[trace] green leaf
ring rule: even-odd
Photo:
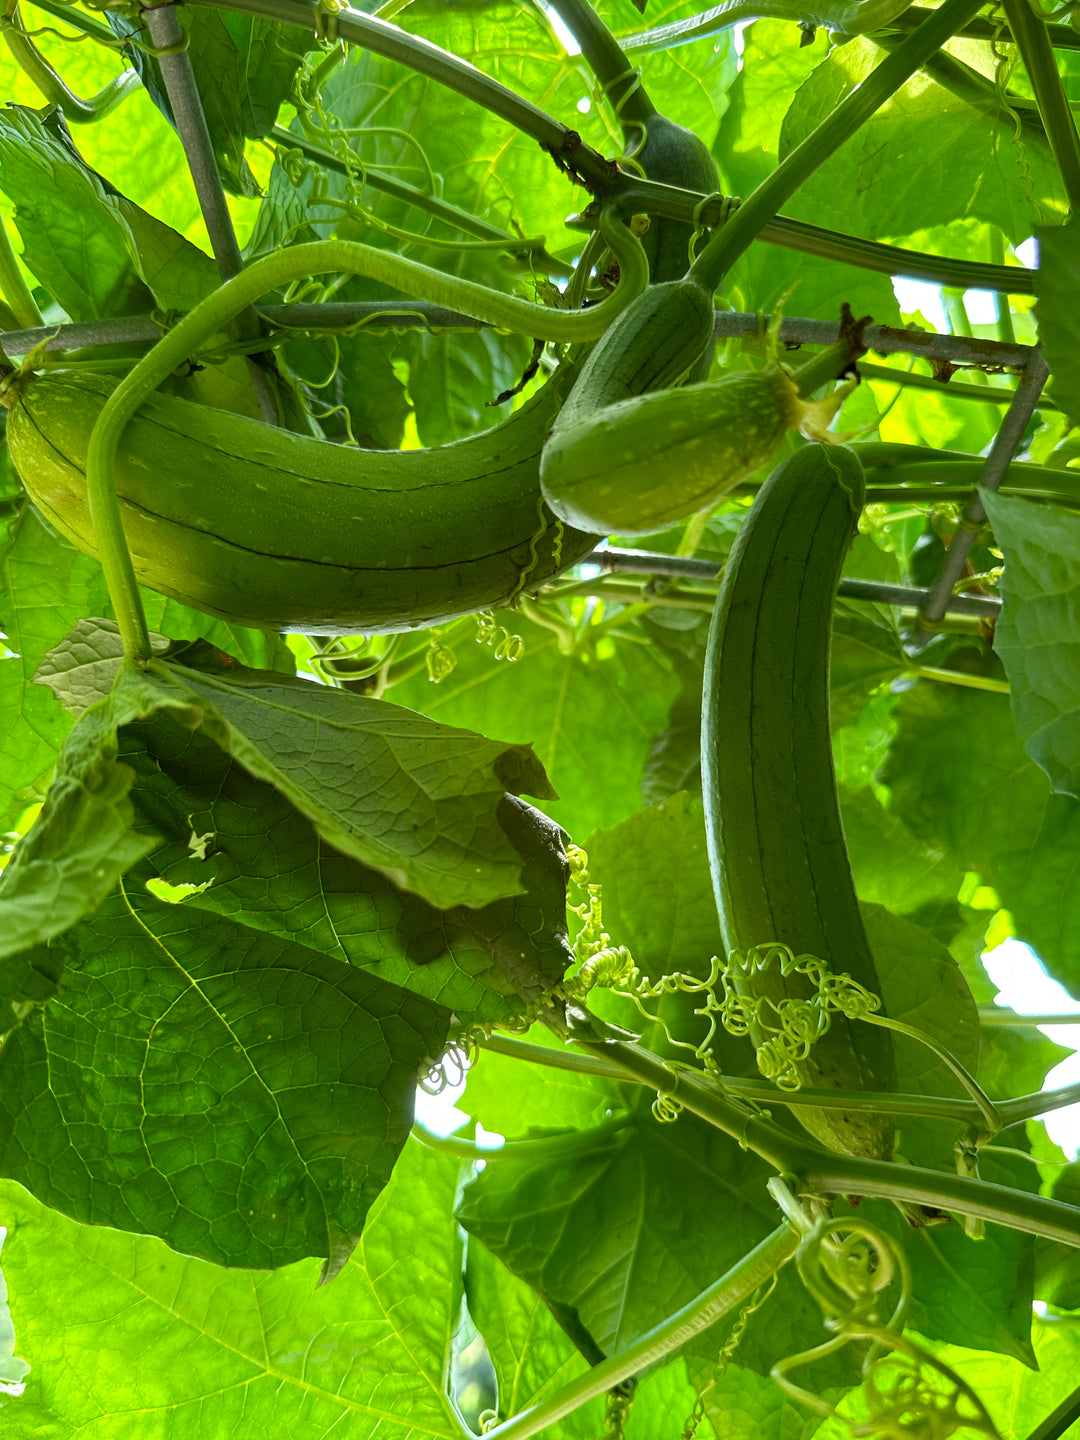
[[[973,1074],[978,1064],[980,1031],[976,1005],[958,964],[945,948],[925,929],[878,906],[865,906],[864,918],[881,985],[887,1015],[926,1034]],[[917,1094],[967,1096],[959,1081],[931,1049],[912,1038],[893,1033],[898,1091]],[[934,1163],[928,1156],[910,1153],[904,1144],[905,1155],[916,1164]]]
[[[920,843],[901,821],[884,807],[868,787],[852,790],[842,786],[839,790],[844,830],[858,894],[864,902],[883,906],[899,915],[911,914],[925,906],[955,900],[963,875],[953,857]]]
[[[5,1044],[0,1112],[0,1167],[44,1202],[88,1223],[157,1235],[177,1250],[234,1266],[271,1269],[314,1254],[331,1262],[360,1235],[369,1206],[385,1184],[412,1125],[416,1071],[442,1048],[450,1015],[444,1009],[348,966],[185,907],[162,903],[136,882],[122,884],[94,915],[67,932],[63,999],[27,1021]]]
[[[1002,906],[1010,912],[1017,937],[1032,945],[1052,976],[1075,991],[1080,985],[1080,902],[1073,881],[1080,858],[1080,805],[1072,796],[1052,795],[1046,777],[1022,750],[1005,696],[923,683],[904,693],[895,713],[900,723],[883,777],[892,792],[892,811],[924,844],[947,852],[961,869],[973,872],[997,892]]]
[[[188,310],[219,283],[213,259],[122,195],[109,182],[86,165],[52,110],[44,116],[20,106],[0,111],[0,187],[15,204],[15,218],[26,249],[27,265],[75,321],[147,312],[156,306]]]
[[[909,1324],[928,1338],[994,1353],[1033,1367],[1036,1362],[1031,1343],[1034,1266],[1033,1237],[989,1224],[984,1240],[970,1239],[956,1222],[927,1226],[912,1233],[895,1211],[874,1216],[879,1222],[891,1228],[907,1252],[913,1275],[913,1299]],[[983,1154],[979,1169],[983,1179],[1025,1189],[1037,1183],[1036,1168],[1020,1158]]]
[[[10,1227],[4,1257],[18,1352],[31,1363],[25,1395],[4,1409],[5,1433],[15,1440],[67,1440],[92,1428],[97,1440],[122,1440],[131,1433],[131,1408],[121,1403],[137,1376],[139,1425],[147,1437],[184,1433],[218,1437],[250,1431],[300,1440],[323,1440],[334,1427],[359,1440],[461,1439],[461,1429],[443,1392],[443,1375],[460,1301],[461,1246],[451,1213],[458,1164],[408,1145],[392,1180],[374,1205],[361,1243],[332,1286],[315,1289],[318,1268],[307,1261],[269,1275],[228,1272],[201,1260],[175,1254],[153,1239],[76,1223],[40,1205],[11,1183],[0,1185],[0,1218]]]
[[[153,848],[153,840],[133,833],[134,812],[129,796],[135,773],[117,759],[117,728],[130,714],[130,699],[126,696],[106,701],[86,713],[64,742],[53,783],[39,818],[0,876],[0,962],[60,935],[83,916],[92,913],[131,865]],[[11,981],[0,982],[0,991],[7,990]]]
[[[181,12],[179,18],[218,167],[227,189],[240,196],[257,196],[260,190],[244,156],[244,138],[260,138],[268,133],[289,93],[293,77],[301,63],[303,46],[297,36],[258,16],[199,10]],[[123,38],[138,36],[144,44],[128,44],[123,49],[161,112],[172,124],[172,110],[157,60],[144,48],[149,34],[126,18],[111,12],[108,17],[114,31]]]
[[[132,798],[141,823],[166,841],[148,857],[145,874],[189,893],[184,905],[226,917],[242,926],[306,946],[452,1008],[463,1021],[504,1019],[520,1010],[521,1001],[558,982],[569,960],[565,926],[565,856],[550,820],[507,796],[497,813],[521,866],[524,893],[479,909],[439,910],[418,895],[397,888],[385,875],[330,847],[305,815],[270,783],[251,774],[201,730],[191,731],[161,715],[123,732],[123,756],[137,776]]]
[[[100,564],[57,537],[29,504],[23,504],[9,517],[0,537],[0,628],[5,634],[7,655],[0,653],[0,831],[12,824],[26,804],[43,797],[56,756],[72,722],[45,687],[32,683],[41,663],[85,617],[112,615]],[[291,673],[295,664],[281,637],[217,620],[146,590],[142,597],[149,627],[178,639],[203,637],[250,665]],[[85,693],[101,693],[97,683]],[[88,640],[86,626],[79,635]],[[82,689],[72,676],[71,686]]]
[[[437,906],[480,905],[522,892],[521,859],[497,818],[506,791],[550,797],[555,793],[530,746],[505,744],[439,723],[385,701],[236,666],[229,656],[215,656],[209,646],[177,651],[185,664],[155,662],[152,672],[165,704],[181,703],[202,708],[200,724],[217,745],[258,778],[266,781],[308,817],[324,840]]]
[[[593,1149],[568,1158],[511,1162],[494,1158],[464,1186],[457,1214],[462,1224],[520,1277],[536,1289],[574,1331],[580,1326],[603,1354],[612,1354],[690,1301],[775,1226],[776,1214],[764,1188],[769,1167],[719,1132],[685,1113],[674,1124],[660,1124],[646,1111],[613,1136],[606,1131]],[[795,1338],[814,1322],[818,1310],[787,1270],[739,1350],[741,1362],[766,1372],[775,1360],[800,1344]],[[729,1320],[688,1340],[685,1353],[714,1359]],[[850,1375],[847,1362],[821,1368],[825,1384]]]
[[[1026,750],[1049,777],[1055,791],[1080,797],[1080,636],[1076,634],[1075,616],[1080,597],[1080,519],[1070,511],[980,491],[1006,563],[1002,584],[1003,610],[995,628],[995,649],[1002,658],[1009,680],[1013,714]]]
[[[1063,208],[1061,180],[1048,142],[1034,126],[1025,126],[1020,140],[1014,137],[1014,118],[999,101],[992,82],[980,73],[994,64],[984,44],[963,41],[950,49],[963,55],[962,62],[947,54],[912,78],[865,122],[854,136],[799,189],[799,216],[827,225],[831,220],[819,217],[818,206],[836,207],[838,196],[859,195],[858,230],[868,238],[907,235],[915,215],[921,227],[948,224],[960,215],[992,222],[1015,244],[1029,237],[1032,222]],[[879,64],[886,51],[871,40],[859,38],[833,50],[800,87],[784,118],[779,157],[785,157]],[[917,166],[905,160],[916,152],[920,156]],[[924,141],[929,129],[934,135],[932,148]]]
[[[701,800],[681,792],[632,816],[611,830],[597,832],[588,842],[590,882],[601,886],[604,925],[614,944],[627,946],[642,973],[654,982],[677,971],[700,979],[709,977],[713,957],[724,953],[706,846],[704,815]],[[648,1013],[659,1015],[678,1041],[696,1046],[707,1037],[709,1023],[693,1013],[701,997],[677,991],[647,1004]],[[629,1001],[610,1008],[597,996],[597,1013],[644,1032],[644,1042],[659,1053],[687,1060],[692,1056],[669,1045],[661,1025],[650,1026]],[[750,1045],[720,1032],[711,1047],[721,1069],[733,1073],[757,1073]]]
[[[1061,1309],[1072,1310],[1080,1309],[1080,1250],[1038,1237],[1035,1244],[1035,1294],[1038,1299]],[[1080,1166],[1075,1161],[1057,1173],[1050,1188],[1051,1197],[1075,1205],[1080,1197]]]
[[[1080,246],[1077,238],[1080,231],[1076,218],[1072,218],[1061,225],[1036,227],[1035,233],[1039,246],[1039,267],[1036,273],[1037,314],[1040,335],[1053,376],[1052,394],[1074,423],[1080,423],[1080,332],[1075,301],[1080,289]]]
[[[35,681],[51,690],[64,709],[76,717],[95,703],[107,700],[123,666],[124,648],[118,625],[112,620],[87,618],[79,621],[62,641],[47,652],[35,672]],[[171,644],[167,637],[151,633],[150,639],[153,652],[160,654]]]

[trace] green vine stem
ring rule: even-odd
[[[980,1025],[993,1027],[1028,1028],[1049,1025],[1080,1025],[1080,1012],[1071,1013],[1051,1012],[1028,1015],[1022,1015],[1005,1008],[994,1006],[980,1006],[978,1010]]]
[[[914,31],[804,139],[748,197],[700,252],[690,272],[712,289],[718,289],[733,264],[801,185],[875,113],[965,22],[977,14],[982,0],[947,0]]]
[[[737,24],[746,24],[759,19],[776,19],[799,25],[811,33],[818,27],[847,36],[853,36],[889,26],[904,7],[902,0],[856,0],[807,4],[802,0],[724,0],[693,16],[623,37],[619,44],[628,52],[671,48],[716,34]]]
[[[0,217],[0,294],[8,305],[18,324],[26,328],[43,326],[43,318],[21,272],[4,223]]]
[[[624,1350],[592,1367],[583,1375],[557,1389],[544,1400],[508,1420],[484,1432],[484,1440],[527,1440],[593,1399],[684,1345],[687,1341],[746,1301],[794,1257],[800,1241],[800,1232],[785,1221],[720,1278],[687,1305],[627,1346]]]
[[[992,1183],[884,1161],[871,1160],[830,1152],[804,1141],[747,1110],[740,1102],[725,1097],[703,1077],[674,1068],[634,1043],[622,1041],[590,1042],[578,1040],[580,1046],[617,1064],[626,1074],[701,1117],[754,1151],[783,1174],[795,1177],[793,1188],[798,1192],[825,1196],[854,1195],[912,1202],[979,1218],[1080,1248],[1080,1208]]]
[[[123,378],[98,415],[86,456],[88,500],[104,573],[129,662],[150,660],[151,649],[133,566],[124,535],[113,476],[116,451],[125,427],[145,398],[199,346],[267,291],[299,279],[329,272],[354,272],[401,289],[416,289],[436,302],[475,311],[477,318],[542,339],[570,342],[595,339],[647,283],[647,263],[639,241],[608,211],[601,219],[601,232],[620,263],[621,282],[610,296],[591,309],[573,312],[548,308],[445,273],[406,258],[356,242],[329,240],[282,249],[252,264],[196,306]]]
[[[1062,83],[1045,22],[1034,10],[1029,0],[1003,0],[1003,6],[1008,23],[1033,89],[1042,121],[1059,169],[1071,211],[1080,210],[1080,137]]]
[[[84,100],[71,91],[58,73],[39,52],[23,22],[17,4],[0,19],[0,29],[9,51],[21,69],[38,89],[47,102],[60,105],[66,121],[79,124],[93,123],[107,116],[126,98],[142,85],[135,70],[126,69],[88,100]]]
[[[498,1147],[486,1146],[462,1137],[438,1135],[416,1122],[411,1133],[426,1147],[467,1161],[532,1163],[556,1160],[571,1156],[596,1153],[610,1147],[625,1135],[633,1118],[627,1115],[620,1115],[588,1128],[548,1137],[514,1140],[508,1140]]]
[[[737,1097],[766,1105],[775,1104],[866,1109],[895,1114],[947,1120],[968,1126],[981,1122],[981,1111],[974,1102],[956,1098],[889,1093],[824,1091],[804,1087],[797,1092],[782,1091],[765,1080],[724,1075],[721,1086]],[[528,1062],[623,1083],[629,1078],[621,1068],[596,1056],[567,1048],[556,1048],[495,1034],[480,1042],[483,1049]],[[1041,1091],[1008,1100],[994,1102],[1002,1130],[1080,1102],[1080,1083],[1050,1091]]]
[[[617,116],[625,136],[631,128],[639,131],[656,113],[656,108],[645,90],[639,73],[632,68],[618,42],[587,0],[551,0],[551,8],[557,13],[580,47],[583,56],[598,81]]]

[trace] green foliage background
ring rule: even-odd
[[[9,832],[0,919],[0,1223],[6,1227],[0,1295],[0,1419],[11,1440],[249,1435],[458,1438],[486,1397],[504,1420],[540,1402],[686,1305],[779,1223],[764,1160],[690,1114],[661,1124],[641,1086],[481,1050],[460,1103],[470,1119],[511,1141],[573,1140],[475,1162],[409,1138],[415,1084],[460,1024],[525,1024],[534,985],[554,985],[571,959],[557,825],[588,851],[607,929],[647,976],[706,973],[720,942],[705,850],[697,753],[708,586],[619,590],[602,583],[394,642],[348,637],[338,649],[376,679],[316,692],[321,641],[248,631],[145,593],[149,628],[173,642],[166,672],[112,689],[119,659],[111,609],[100,566],[54,534],[28,502],[4,450],[0,487],[0,831]],[[996,1100],[1038,1089],[1063,1052],[1040,1032],[980,1027],[983,946],[1016,936],[1080,999],[1079,520],[1075,510],[989,495],[979,568],[1005,565],[997,636],[973,624],[944,630],[917,656],[899,607],[839,604],[833,634],[833,739],[846,834],[890,1013],[946,1044]],[[959,40],[947,67],[916,77],[801,189],[785,215],[931,255],[997,263],[1033,233],[1043,246],[1037,296],[1013,295],[1010,324],[1021,341],[1043,340],[1055,379],[1023,453],[1069,475],[1069,416],[1080,417],[1075,290],[1080,254],[1057,164],[1029,109],[1001,103],[999,63],[987,41]],[[182,147],[157,105],[161,75],[141,56],[145,84],[107,119],[70,137],[11,59],[0,60],[0,211],[48,323],[186,310],[217,283]],[[190,6],[183,17],[237,231],[247,255],[332,233],[394,248],[499,288],[531,291],[533,277],[497,250],[438,248],[455,233],[440,219],[362,182],[286,162],[271,126],[292,126],[307,40],[267,21]],[[911,1330],[976,1388],[1004,1437],[1025,1437],[1076,1385],[1078,1252],[998,1225],[976,1242],[957,1223],[910,1231],[884,1201],[862,1211],[903,1241],[915,1277]],[[582,241],[562,220],[587,201],[532,140],[399,63],[357,50],[319,88],[328,142],[342,125],[357,158],[572,262]],[[792,20],[762,18],[671,50],[634,54],[654,103],[712,147],[725,193],[746,195],[869,72],[883,48],[866,36],[803,44]],[[488,401],[518,379],[530,348],[520,337],[405,330],[352,338],[292,337],[280,353],[305,408],[345,402],[356,439],[382,448],[448,442],[491,424]],[[795,1406],[767,1378],[773,1363],[826,1338],[818,1308],[789,1266],[722,1364],[731,1315],[641,1377],[625,1427],[626,1440],[673,1440],[700,1400],[699,1437],[833,1437],[845,1427]],[[496,77],[616,157],[626,142],[580,56],[567,53],[542,6],[416,2],[396,22]],[[724,293],[733,306],[833,321],[843,300],[883,325],[903,322],[889,277],[761,241],[737,262]],[[990,375],[982,403],[871,378],[841,420],[882,442],[982,453],[1002,420],[1012,378]],[[889,583],[926,583],[958,518],[955,505],[871,506],[848,572]],[[1015,1189],[1074,1198],[1074,1177],[1036,1122],[1010,1130],[980,1173]],[[39,43],[73,90],[87,96],[120,70],[116,51],[44,33]],[[727,502],[691,536],[680,528],[646,542],[721,563],[748,505],[745,494]],[[900,1121],[903,1158],[948,1172],[961,1126],[916,1116]],[[902,1092],[957,1098],[963,1089],[932,1053],[908,1040],[897,1047]],[[856,1418],[866,1400],[851,1353],[841,1350],[810,1370],[813,1390]],[[189,383],[195,398],[252,411],[242,362],[223,358]],[[617,37],[693,14],[691,3],[598,6]],[[599,1436],[609,1422],[598,1398],[543,1431],[558,1440]],[[662,1025],[608,996],[596,1010],[670,1054]],[[273,718],[213,670],[222,653],[257,672]],[[666,996],[659,1013],[678,1036],[701,1037],[686,996]],[[747,1044],[722,1036],[715,1053],[726,1074],[755,1075]],[[487,1356],[470,1381],[461,1358],[478,1332]],[[382,299],[380,288],[353,279],[334,298]],[[717,364],[761,363],[729,344]]]

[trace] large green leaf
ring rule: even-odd
[[[164,706],[179,704],[200,709],[198,724],[222,751],[232,756],[254,776],[269,783],[311,820],[321,838],[437,906],[479,905],[522,892],[521,861],[497,815],[506,791],[552,798],[555,793],[530,746],[501,743],[472,732],[444,725],[394,704],[346,691],[316,687],[299,679],[246,670],[204,645],[178,651],[181,659],[208,668],[195,670],[188,664],[156,664],[152,671]]]
[[[543,1299],[504,1267],[484,1246],[473,1241],[468,1245],[465,1281],[469,1311],[487,1345],[497,1380],[497,1408],[500,1420],[508,1419],[586,1371],[588,1366],[552,1316]],[[569,1415],[559,1425],[558,1434],[566,1440],[592,1440],[604,1424],[603,1401],[597,1400]]]
[[[10,107],[0,112],[0,186],[14,205],[16,222],[24,242],[27,265],[75,321],[146,312],[155,307],[189,309],[215,287],[218,277],[212,258],[137,206],[86,165],[54,113],[40,114],[21,107]]]
[[[96,912],[64,935],[68,962],[61,999],[26,1021],[3,1047],[0,1110],[0,1169],[46,1203],[84,1222],[158,1236],[185,1253],[244,1268],[275,1268],[311,1254],[327,1258],[333,1272],[363,1227],[367,1211],[389,1176],[411,1125],[416,1073],[443,1045],[449,1016],[442,1008],[349,966],[217,918],[156,899],[135,879],[121,885]]]
[[[186,907],[220,914],[251,930],[295,942],[446,1005],[464,1019],[505,1019],[522,1007],[521,995],[531,998],[559,980],[569,960],[565,924],[565,859],[556,828],[542,814],[506,797],[498,813],[518,857],[526,892],[477,909],[440,910],[418,895],[398,888],[384,875],[325,843],[314,824],[270,783],[254,776],[200,731],[191,732],[159,715],[150,723],[128,727],[122,738],[124,760],[138,776],[132,796],[141,825],[165,841],[147,858],[146,875],[187,892]]]
[[[1048,141],[1033,127],[1026,127],[1020,139],[1015,138],[1014,118],[1001,104],[991,80],[982,81],[980,66],[994,66],[986,45],[970,42],[959,47],[975,78],[960,84],[946,56],[943,70],[920,71],[860,128],[857,133],[800,188],[797,214],[819,222],[817,205],[835,207],[838,196],[858,194],[858,230],[868,238],[902,237],[912,230],[972,216],[994,223],[1015,244],[1029,237],[1033,220],[1041,220],[1063,207],[1060,177]],[[801,86],[784,119],[780,145],[781,158],[792,151],[881,61],[887,52],[869,39],[856,39],[835,49]],[[917,153],[918,164],[908,162]]]
[[[1003,610],[995,628],[995,647],[1005,666],[1017,730],[1029,754],[1048,775],[1055,791],[1080,797],[1080,637],[1076,629],[1077,606],[1080,601],[1080,519],[1073,512],[982,491],[982,497],[1006,562],[1002,585]]]
[[[1080,986],[1080,901],[1073,882],[1080,859],[1080,803],[1070,796],[1053,795],[1045,776],[1024,752],[1016,733],[1006,697],[985,692],[923,683],[905,693],[895,712],[900,724],[883,777],[892,790],[892,811],[924,843],[948,853],[960,869],[973,872],[994,889],[1012,917],[1017,936],[1033,946],[1052,976],[1074,991]]]
[[[45,1208],[9,1181],[0,1185],[0,1218],[9,1228],[4,1260],[18,1354],[30,1362],[26,1393],[4,1409],[4,1432],[13,1440],[72,1440],[78,1433],[99,1440],[128,1440],[135,1422],[142,1440],[173,1440],[180,1434],[215,1440],[242,1433],[290,1436],[292,1440],[322,1440],[335,1428],[361,1440],[461,1439],[462,1430],[443,1392],[443,1378],[460,1303],[461,1240],[450,1215],[458,1165],[409,1145],[389,1185],[376,1201],[359,1247],[332,1285],[315,1289],[319,1268],[307,1261],[269,1275],[231,1272],[169,1250],[157,1240],[77,1223]]]
[[[686,1113],[673,1124],[660,1124],[646,1111],[619,1130],[598,1132],[594,1145],[570,1156],[527,1161],[493,1158],[463,1189],[458,1215],[463,1226],[541,1294],[574,1334],[583,1328],[591,1354],[615,1352],[687,1303],[776,1226],[776,1212],[765,1190],[768,1166],[729,1138]],[[786,1270],[760,1319],[740,1345],[740,1361],[766,1373],[775,1360],[794,1348],[817,1309]],[[732,1318],[690,1339],[684,1353],[714,1359]],[[839,1366],[822,1366],[821,1383],[851,1382],[846,1360]]]

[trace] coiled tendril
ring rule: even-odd
[[[821,1308],[826,1329],[833,1333],[829,1341],[776,1363],[771,1376],[786,1393],[820,1414],[841,1419],[859,1440],[948,1440],[960,1429],[969,1429],[1000,1440],[999,1432],[975,1392],[952,1368],[903,1334],[903,1321],[911,1296],[911,1273],[905,1254],[897,1242],[868,1222],[843,1218],[820,1219],[805,1236],[795,1259],[802,1281]],[[861,1397],[868,1413],[865,1418],[845,1416],[819,1396],[795,1384],[788,1372],[855,1342],[872,1342],[862,1366],[863,1382]],[[900,1292],[891,1313],[887,1313],[886,1291],[895,1284]]]

